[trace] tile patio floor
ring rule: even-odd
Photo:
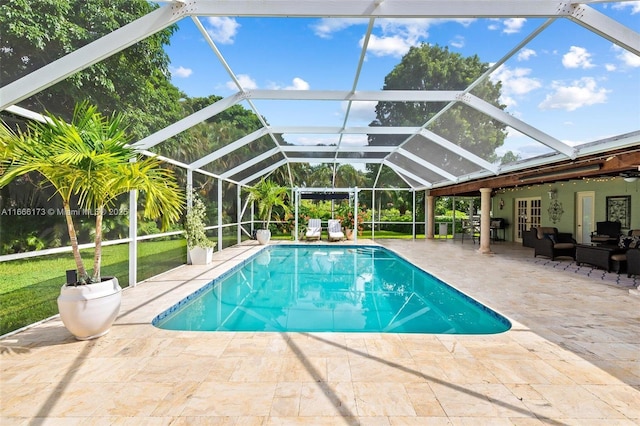
[[[492,245],[494,254],[480,255],[472,242],[383,240],[379,242],[511,319],[514,328],[504,334],[484,336],[320,333],[208,333],[164,331],[149,325],[154,316],[260,248],[252,243],[216,252],[214,263],[206,267],[184,266],[124,291],[122,312],[110,333],[94,341],[75,341],[56,318],[0,341],[0,425],[15,425],[505,425],[640,425],[640,298],[623,289],[588,278],[545,269],[521,259],[532,256],[532,250],[506,243]]]

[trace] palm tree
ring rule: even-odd
[[[246,188],[249,193],[249,200],[256,203],[258,208],[258,215],[264,223],[264,229],[269,229],[269,225],[272,215],[273,207],[277,206],[282,208],[286,214],[289,210],[286,200],[289,193],[289,189],[269,180],[263,178],[255,186]]]
[[[140,156],[133,148],[127,145],[129,138],[126,133],[122,114],[114,114],[109,117],[103,116],[96,107],[84,102],[76,106],[71,123],[51,114],[45,114],[45,122],[33,121],[28,124],[27,130],[14,132],[4,123],[0,129],[0,188],[10,183],[13,179],[31,172],[40,173],[62,198],[66,222],[78,275],[78,283],[84,284],[100,281],[102,233],[102,221],[105,208],[111,206],[119,195],[137,189],[145,195],[144,217],[150,219],[161,219],[161,228],[165,229],[180,218],[183,208],[184,196],[180,190],[173,172],[162,167],[162,163],[156,158]],[[78,207],[96,213],[95,249],[93,276],[89,277],[80,254],[71,208],[73,197],[77,198]]]

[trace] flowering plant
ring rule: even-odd
[[[355,222],[353,209],[346,203],[343,203],[338,206],[337,210],[336,219],[340,220],[342,228],[347,229],[354,229]],[[364,223],[365,219],[366,212],[363,210],[359,210],[357,219],[358,227],[358,232],[362,234],[363,228],[362,224]]]

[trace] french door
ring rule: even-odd
[[[533,227],[539,227],[541,223],[541,197],[532,197],[530,198],[518,198],[515,200],[516,204],[516,225],[514,239],[517,242],[522,242],[522,235]]]

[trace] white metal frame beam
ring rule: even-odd
[[[283,159],[264,169],[244,179],[244,180],[240,181],[240,184],[245,185],[267,174],[281,166],[287,163],[287,159]]]
[[[574,148],[556,139],[532,126],[527,124],[513,116],[483,100],[471,94],[467,94],[460,101],[483,113],[511,127],[545,145],[573,159],[577,154],[577,150]]]
[[[277,155],[281,151],[276,147],[264,153],[253,158],[249,161],[241,164],[221,174],[221,177],[227,178],[236,174],[258,163],[267,159],[272,156]]]
[[[206,120],[215,115],[240,102],[243,98],[242,93],[238,93],[218,101],[213,104],[208,106],[161,130],[133,144],[133,146],[142,149],[148,149],[186,130]]]
[[[250,143],[267,134],[267,130],[265,128],[261,128],[247,135],[224,147],[219,149],[204,157],[190,164],[188,168],[194,169],[202,167],[228,154],[241,147]]]
[[[396,172],[399,176],[404,179],[411,188],[413,186],[403,178],[406,177],[410,178],[422,184],[427,188],[431,188],[432,186],[431,182],[426,181],[425,179],[410,172],[406,170],[394,163],[388,160],[386,160],[382,163],[387,166]]]
[[[71,75],[100,61],[173,24],[186,16],[187,8],[172,5],[159,8],[144,16],[74,51],[55,61],[40,68],[0,89],[0,110],[3,110],[49,87]]]
[[[342,152],[375,152],[398,153],[452,182],[462,180],[402,147],[414,136],[420,135],[484,169],[463,178],[499,173],[505,170],[478,157],[428,130],[429,121],[420,127],[346,127],[352,103],[360,101],[445,102],[449,103],[438,115],[442,114],[457,102],[461,102],[515,129],[557,152],[541,160],[532,158],[532,163],[578,157],[582,153],[605,148],[601,147],[571,147],[469,93],[471,89],[499,65],[532,40],[555,19],[565,18],[640,56],[640,34],[590,7],[590,0],[579,3],[547,0],[494,0],[488,1],[444,0],[237,0],[232,1],[192,0],[187,1],[172,1],[127,25],[15,81],[0,88],[0,109],[27,117],[34,117],[15,104],[175,23],[190,16],[240,91],[215,103],[135,143],[142,152],[246,99],[264,127],[190,164],[189,169],[197,169],[265,135],[269,135],[276,147],[268,153],[281,153],[284,159],[276,164],[301,161],[313,163],[383,163],[407,177],[429,186],[433,184],[411,174],[386,159],[356,158],[339,158]],[[549,18],[545,23],[523,40],[464,91],[356,91],[367,48],[367,42],[376,18],[508,18],[513,16],[531,18]],[[351,90],[292,91],[288,90],[245,90],[227,62],[200,22],[200,16],[268,17],[323,17],[368,19],[368,26]],[[269,100],[336,101],[348,103],[343,125],[334,127],[298,126],[268,126],[252,101],[257,99]],[[346,134],[411,134],[401,146],[379,147],[344,145],[342,138]],[[275,134],[337,134],[337,146],[320,147],[280,146]],[[637,134],[619,136],[602,145],[610,148],[638,143]],[[288,158],[287,152],[325,152],[334,154],[334,158]],[[259,162],[256,158],[233,169],[236,173]],[[517,165],[524,168],[530,163],[525,161]],[[225,175],[233,174],[230,169]]]
[[[194,0],[191,5],[191,14],[196,15],[251,17],[259,16],[266,17],[294,17],[381,18],[413,18],[418,17],[441,18],[470,18],[487,17],[491,18],[530,17],[550,17],[560,15],[566,15],[570,12],[558,6],[564,2],[548,0],[499,0],[485,1],[451,0],[338,0],[331,1],[323,0],[236,0],[232,1]]]

